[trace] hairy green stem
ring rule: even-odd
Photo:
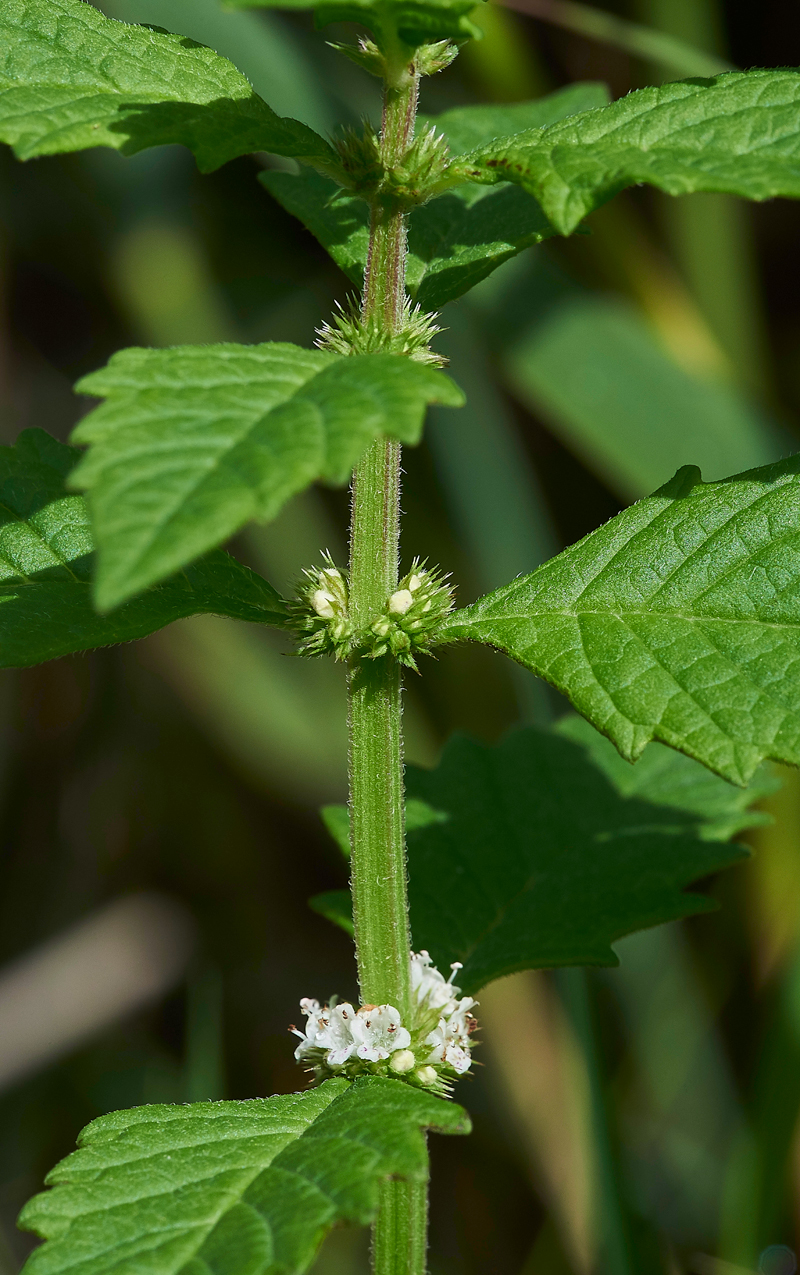
[[[409,935],[406,888],[400,674],[398,662],[388,657],[354,663],[349,672],[351,883],[361,997],[365,1003],[394,1005],[407,1020],[410,1000]],[[353,475],[350,578],[352,616],[359,627],[379,613],[397,584],[399,504],[400,450],[396,442],[382,437],[369,449]]]
[[[349,671],[351,882],[360,991],[364,1003],[390,1003],[408,1021],[411,1003],[405,839],[400,667],[394,659],[354,661]],[[387,598],[397,588],[399,547],[400,445],[382,437],[371,446],[355,470],[352,488],[350,579],[350,610],[356,627],[365,626],[382,611]],[[373,1270],[376,1275],[424,1275],[427,1219],[427,1183],[388,1181],[381,1185],[379,1213],[373,1229]],[[402,323],[405,297],[406,223],[400,209],[376,203],[373,209],[363,302],[364,317],[378,318],[390,333]],[[383,162],[388,166],[400,161],[413,137],[419,78],[403,59],[385,90],[381,145]]]
[[[428,1195],[428,1182],[386,1181],[380,1186],[380,1211],[373,1235],[373,1270],[381,1275],[424,1275],[426,1264]]]

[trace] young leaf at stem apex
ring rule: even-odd
[[[650,739],[658,739],[688,754],[734,783],[745,784],[765,757],[800,765],[800,456],[720,481],[703,484],[697,469],[687,466],[655,494],[635,504],[528,576],[522,577],[450,616],[440,634],[441,641],[468,639],[493,645],[555,685],[594,726],[610,738],[625,758],[635,760]]]
[[[322,27],[333,22],[354,22],[369,29],[379,40],[397,38],[410,48],[447,39],[462,41],[482,34],[468,16],[481,4],[483,0],[274,0],[225,0],[226,7],[233,9],[258,8],[313,9],[316,27]]]
[[[46,1181],[53,1188],[35,1197],[24,1209],[19,1224],[47,1239],[28,1260],[28,1275],[108,1275],[124,1266],[154,1275],[188,1275],[207,1270],[233,1275],[294,1275],[308,1269],[325,1234],[337,1223],[368,1226],[377,1211],[379,1182],[390,1177],[423,1182],[428,1175],[424,1128],[452,1134],[469,1132],[469,1119],[461,1107],[391,1079],[370,1078],[352,1083],[335,1078],[308,1092],[246,1101],[201,1103],[185,1106],[146,1106],[101,1117],[82,1131],[78,1150],[56,1166]]]
[[[84,378],[76,388],[107,400],[81,421],[72,438],[90,448],[69,480],[74,487],[87,491],[98,549],[95,601],[105,611],[162,579],[231,536],[250,519],[271,520],[290,497],[317,480],[345,484],[362,452],[382,432],[410,445],[419,441],[427,403],[461,406],[463,394],[445,374],[396,354],[340,355],[280,343],[186,347],[161,350],[129,349],[114,355],[107,367]]]
[[[93,539],[85,499],[65,491],[65,481],[81,455],[38,429],[23,431],[14,446],[0,448],[0,667],[25,667],[66,654],[143,637],[180,618],[206,612],[282,627],[289,624],[286,606],[266,581],[224,552],[216,550],[185,571],[106,616],[97,615],[92,602]]]

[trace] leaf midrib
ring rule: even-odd
[[[229,436],[214,454],[213,459],[202,467],[198,466],[194,480],[182,488],[169,507],[165,508],[157,522],[148,522],[151,532],[150,536],[136,545],[129,560],[138,563],[152,550],[153,545],[168,526],[180,515],[182,506],[196,497],[198,489],[218,472],[237,448],[247,446],[253,431],[275,411],[284,407],[327,369],[321,368],[295,388],[291,394],[243,423],[240,431]],[[109,462],[109,467],[116,467],[130,460],[130,456],[152,455],[155,447],[151,441],[146,440],[125,455],[115,454]],[[160,450],[174,451],[176,458],[186,455],[186,440],[165,440]],[[132,473],[128,484],[121,484],[119,493],[123,494],[140,486],[141,480]],[[194,440],[198,450],[210,449],[209,439]],[[307,401],[320,413],[325,431],[325,415],[313,400]],[[175,414],[178,419],[183,419],[183,414],[177,408]],[[176,472],[183,472],[176,459]],[[151,417],[142,424],[152,424]],[[207,421],[204,415],[200,423]]]
[[[96,25],[84,17],[80,10],[67,12],[67,20],[74,23],[88,33],[89,41],[101,40],[109,54],[117,57],[120,51],[118,46],[112,41],[102,21],[96,21]],[[127,47],[124,54],[134,62],[144,66],[146,60],[135,44],[133,48]],[[28,27],[24,27],[25,32],[32,44],[47,44],[38,31],[34,32]],[[164,84],[151,90],[150,93],[165,93],[170,101],[183,101],[184,99],[170,97],[170,86],[168,81]],[[120,29],[144,30],[141,24],[133,24],[106,18]],[[169,48],[175,62],[180,61],[182,54],[190,51],[177,44]],[[75,57],[74,50],[60,44],[62,55],[72,61]],[[213,87],[223,89],[227,87],[215,78],[212,71],[208,73]],[[99,90],[119,97],[128,91],[120,89]],[[64,14],[64,7],[56,1],[56,7]],[[57,80],[55,86],[72,87]],[[152,75],[152,67],[147,66],[146,71],[147,76]],[[20,86],[28,87],[28,81],[20,81]],[[251,89],[252,96],[256,96],[255,91]],[[203,69],[208,70],[208,62]],[[152,35],[160,33],[148,32]],[[156,45],[159,49],[164,46]],[[91,72],[87,67],[87,74]]]
[[[785,629],[800,628],[800,617],[795,621],[767,621],[752,617],[743,618],[705,614],[689,614],[679,610],[656,610],[582,609],[572,610],[549,608],[541,611],[527,610],[520,614],[504,610],[500,613],[487,612],[477,618],[453,619],[443,631],[444,635],[455,629],[473,627],[485,623],[498,624],[554,617],[570,618],[578,620],[588,616],[598,616],[615,619],[624,624],[627,617],[645,618],[650,617],[672,617],[695,623],[709,622],[717,624],[743,624],[756,625],[760,628]]]

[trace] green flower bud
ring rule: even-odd
[[[411,570],[399,583],[397,590],[388,598],[384,613],[371,624],[366,652],[372,659],[390,654],[409,667],[417,669],[415,654],[428,652],[444,619],[453,608],[454,596],[452,587],[439,572],[429,569],[418,560],[414,560]]]

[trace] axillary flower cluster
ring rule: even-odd
[[[399,582],[396,591],[389,596],[383,609],[363,631],[357,631],[350,615],[347,571],[339,570],[327,555],[322,568],[307,568],[292,607],[296,631],[301,638],[299,652],[305,655],[333,654],[337,659],[346,660],[357,654],[372,659],[392,654],[403,665],[417,670],[415,655],[429,652],[443,621],[453,607],[454,593],[446,578],[417,559],[413,561],[411,569]]]
[[[294,1053],[297,1061],[308,1066],[319,1080],[334,1075],[353,1077],[366,1074],[392,1076],[442,1094],[449,1093],[454,1080],[468,1071],[472,1063],[470,1038],[478,1023],[471,1012],[478,1002],[468,996],[462,997],[453,979],[461,964],[454,963],[448,980],[433,966],[428,952],[411,953],[411,974],[414,1008],[412,1020],[404,1025],[398,1010],[390,1005],[364,1005],[357,1009],[347,1002],[334,1002],[322,1006],[315,1000],[305,998],[299,1003],[307,1020],[304,1032],[294,1026],[290,1030],[301,1039]]]

